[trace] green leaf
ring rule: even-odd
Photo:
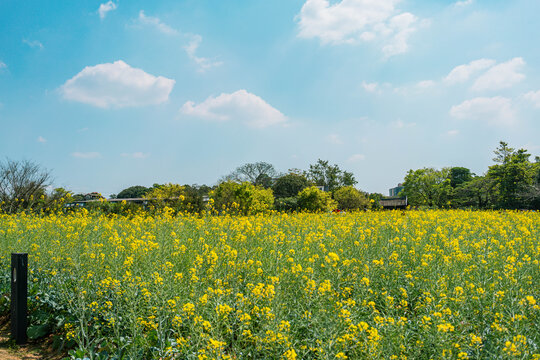
[[[48,334],[48,326],[46,325],[39,325],[35,326],[32,326],[27,329],[27,334],[29,339],[37,339],[42,337]]]

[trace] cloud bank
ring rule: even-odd
[[[471,89],[475,91],[497,90],[509,88],[525,79],[525,75],[519,72],[525,65],[523,58],[518,57],[494,66],[476,79]]]
[[[516,118],[514,108],[513,110],[511,99],[499,96],[493,97],[479,97],[467,100],[458,105],[453,106],[450,111],[450,115],[458,119],[478,120],[499,125],[512,125],[515,121]]]
[[[298,37],[307,38],[319,38],[323,44],[336,44],[347,43],[352,44],[356,43],[377,41],[381,43],[383,54],[387,57],[403,53],[408,50],[408,40],[410,36],[421,24],[418,18],[411,13],[398,11],[395,6],[400,0],[345,0],[332,4],[327,0],[306,0],[297,18],[299,29]]]

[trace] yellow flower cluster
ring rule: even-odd
[[[58,330],[67,340],[74,341],[81,357],[98,358],[115,352],[130,358],[178,359],[183,358],[214,359],[270,358],[277,359],[449,359],[540,358],[540,336],[536,324],[540,323],[540,244],[540,214],[536,212],[448,211],[400,211],[329,214],[292,214],[272,213],[250,216],[173,214],[169,210],[157,215],[107,216],[92,215],[84,211],[74,213],[38,216],[24,214],[0,216],[0,261],[8,279],[10,252],[29,252],[30,280],[36,290],[31,308],[60,309],[66,320]],[[8,282],[3,282],[3,293],[9,293]]]

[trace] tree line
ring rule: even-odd
[[[501,141],[494,153],[493,163],[483,175],[476,175],[467,168],[461,167],[449,167],[440,169],[426,168],[411,170],[406,174],[403,185],[404,189],[400,192],[400,196],[407,196],[409,205],[442,208],[506,209],[527,209],[536,210],[540,209],[540,157],[536,156],[534,162],[529,161],[531,156],[525,149],[513,149],[505,142]]]
[[[306,170],[290,169],[285,173],[279,173],[272,164],[264,162],[249,163],[238,167],[229,174],[223,176],[215,186],[200,185],[155,184],[151,187],[133,186],[123,190],[114,197],[118,199],[135,198],[147,198],[152,208],[168,207],[176,210],[198,212],[211,209],[211,211],[246,214],[250,214],[273,209],[280,211],[319,211],[365,209],[371,204],[366,193],[353,187],[357,182],[353,174],[323,160],[320,159]]]
[[[306,170],[290,169],[284,173],[279,173],[272,164],[261,162],[244,164],[222,178],[213,186],[203,185],[155,184],[150,187],[137,185],[126,188],[110,198],[122,199],[143,198],[149,210],[157,210],[167,207],[177,211],[200,212],[204,210],[249,214],[274,209],[281,211],[315,211],[380,209],[379,200],[385,196],[378,193],[367,193],[353,187],[358,183],[352,172],[342,170],[338,165],[320,159]],[[540,158],[536,157],[534,162],[529,161],[531,156],[524,148],[516,150],[501,141],[495,152],[494,162],[483,175],[477,175],[464,167],[452,167],[437,169],[429,167],[408,171],[404,178],[403,189],[398,196],[406,196],[411,207],[495,209],[540,209]],[[50,189],[51,172],[30,161],[20,161],[6,160],[0,163],[0,212],[15,213],[21,211],[34,211],[51,212],[65,209],[65,205],[79,201],[100,199],[99,193],[77,194],[63,188]],[[97,201],[88,203],[86,207],[108,213],[117,213],[139,210],[140,205],[129,202],[113,202]]]

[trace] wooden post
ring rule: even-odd
[[[28,253],[12,253],[11,257],[11,332],[12,336],[15,340],[16,344],[25,344],[27,341],[27,306],[28,284]]]

